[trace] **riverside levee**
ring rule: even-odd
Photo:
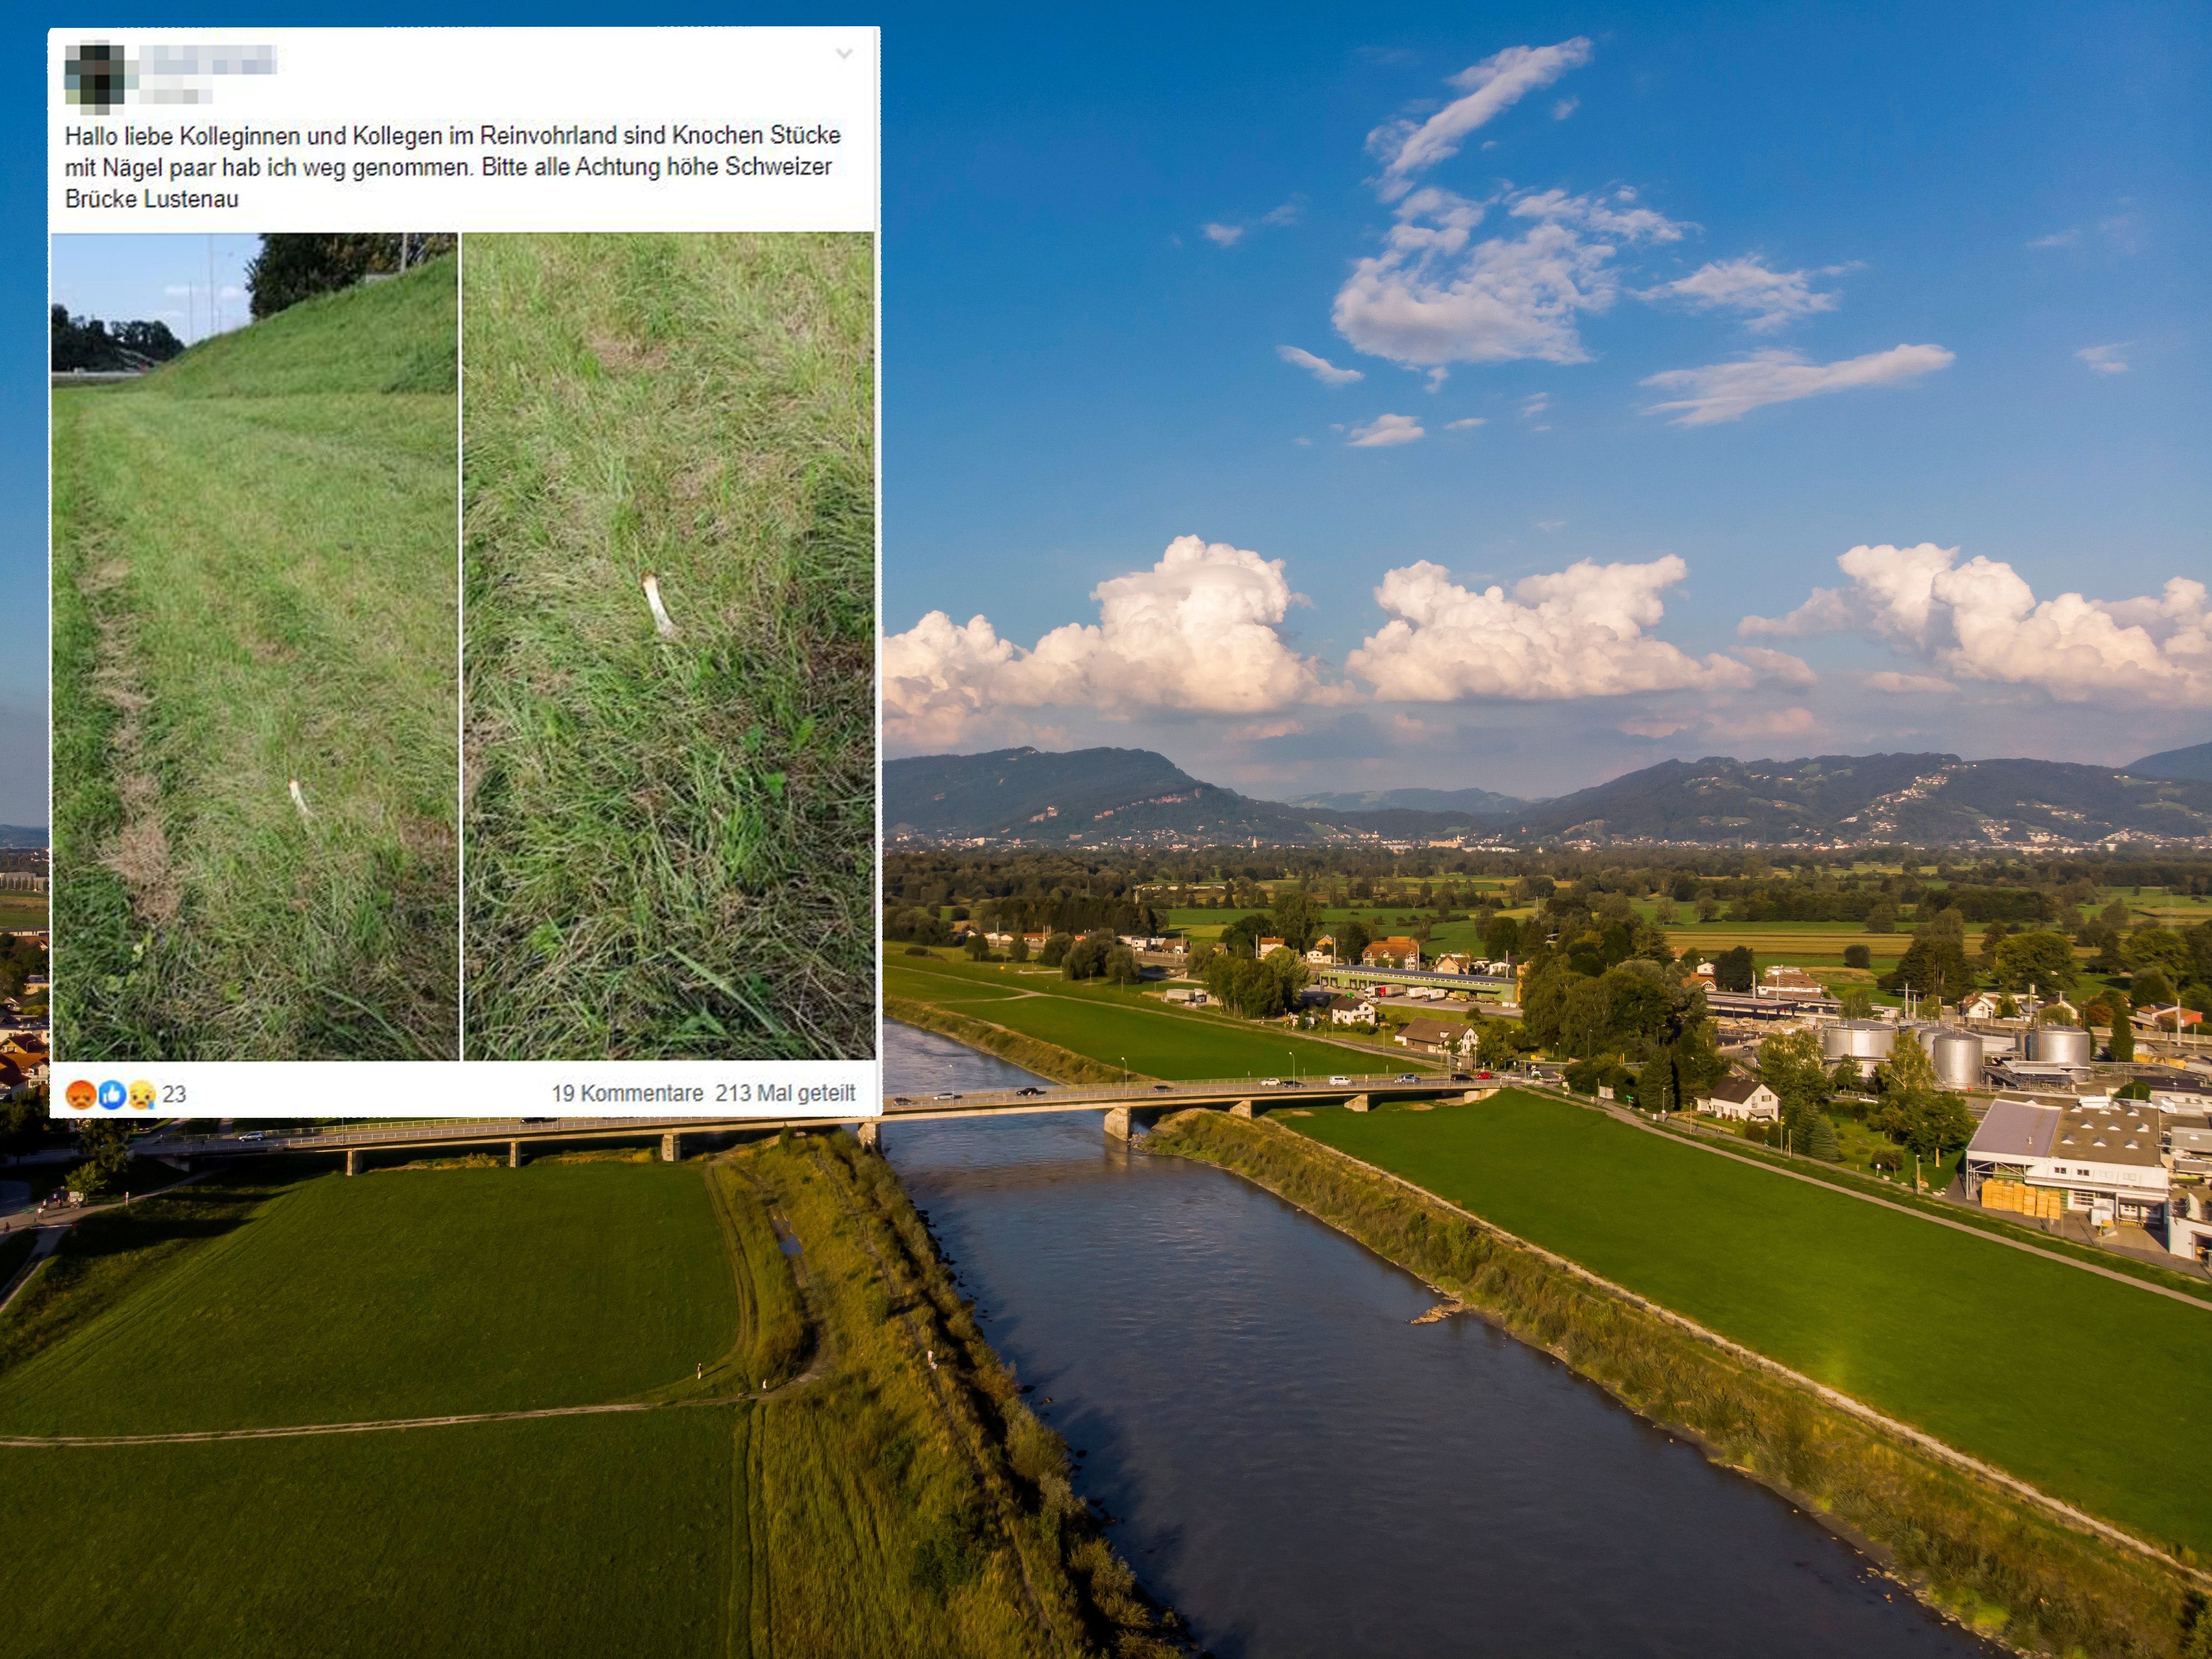
[[[963,1281],[990,1340],[1031,1389],[1027,1401],[1083,1455],[1079,1487],[1114,1516],[1109,1534],[1152,1590],[1188,1620],[1200,1644],[1257,1659],[1296,1656],[1693,1652],[1715,1656],[1966,1655],[1985,1647],[1923,1612],[1868,1560],[1768,1490],[1710,1465],[1692,1445],[1653,1428],[1553,1360],[1468,1316],[1414,1325],[1437,1302],[1417,1279],[1255,1186],[1194,1163],[1133,1153],[1104,1139],[1097,1116],[1065,1115],[882,1126],[881,1143]],[[1020,1085],[1026,1074],[942,1037],[886,1025],[888,1086],[917,1096]]]

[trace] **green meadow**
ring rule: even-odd
[[[49,1552],[0,1551],[0,1655],[473,1656],[767,1659],[770,1655],[898,1653],[928,1659],[1151,1659],[1152,1617],[1073,1493],[1066,1451],[1024,1408],[886,1165],[842,1134],[773,1140],[684,1164],[554,1158],[519,1170],[453,1167],[343,1175],[281,1161],[88,1218],[0,1322],[0,1436],[189,1433],[623,1404],[643,1409],[160,1444],[0,1444],[0,1485],[34,1502],[41,1536],[111,1544],[58,1571]]]
[[[875,852],[873,243],[866,235],[471,236],[465,252],[468,1054],[489,1059],[867,1056],[873,1048]],[[641,584],[653,576],[675,635],[662,638]]]
[[[1066,981],[1056,971],[970,964],[939,957],[912,957],[890,945],[884,968],[885,995],[925,1002],[1000,1025],[1113,1066],[1161,1079],[1313,1075],[1434,1067],[1396,1050],[1367,1053],[1209,1011],[1175,1010],[1133,988]]]
[[[453,260],[447,257],[390,281],[311,301],[206,343],[134,384],[56,391],[52,399],[55,925],[67,960],[54,1010],[58,1048],[76,1059],[437,1059],[458,1053],[456,309]]]
[[[1566,1103],[1510,1091],[1484,1103],[1425,1113],[1389,1109],[1362,1115],[1328,1108],[1284,1120],[1288,1127],[1394,1173],[1738,1341],[2158,1543],[2212,1551],[2212,1508],[2201,1466],[2178,1452],[2212,1407],[2212,1311],[1687,1146]]]

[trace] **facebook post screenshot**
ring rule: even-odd
[[[52,33],[49,121],[53,806],[51,988],[52,1094],[59,1113],[137,1128],[158,1120],[179,1156],[246,1135],[273,1146],[343,1139],[362,1157],[475,1144],[514,1152],[604,1126],[867,1115],[878,1107],[874,732],[877,40],[861,27]]]
[[[392,4],[274,9],[271,28],[17,27],[16,143],[1,172],[0,577],[16,635],[0,667],[0,1659],[2212,1659],[2212,7],[2171,0],[1295,8],[880,5],[605,10]]]

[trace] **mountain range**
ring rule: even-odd
[[[1153,751],[1103,748],[1058,753],[1023,747],[980,755],[916,757],[885,764],[884,818],[892,841],[1103,846],[1334,843],[1470,837],[1516,844],[1567,842],[1735,844],[1908,843],[1917,845],[2087,846],[2118,839],[2186,842],[2212,842],[2212,781],[2179,769],[2212,744],[2148,758],[2177,764],[2167,775],[2023,758],[1971,762],[1942,752],[1743,761],[1728,757],[1666,762],[1554,799],[1530,803],[1487,792],[1412,790],[1309,796],[1291,803],[1261,800],[1197,780]]]
[[[2134,762],[2125,769],[2137,776],[2180,780],[2212,781],[2212,741],[2187,747],[2162,751]]]

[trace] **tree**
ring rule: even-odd
[[[1838,1136],[1833,1124],[1824,1112],[1814,1114],[1805,1144],[1808,1155],[1817,1160],[1838,1163],[1842,1156]]]
[[[1699,923],[1710,923],[1718,915],[1720,908],[1717,899],[1709,891],[1700,893],[1695,902],[1693,910]]]
[[[1486,927],[1483,938],[1486,957],[1492,960],[1506,960],[1520,955],[1522,949],[1522,929],[1518,921],[1499,914],[1493,917]]]
[[[1930,934],[1916,937],[1895,968],[1881,977],[1881,983],[1887,989],[1906,988],[1940,999],[1955,999],[1972,985],[1974,977],[1959,937]]]
[[[1672,927],[1679,921],[1679,911],[1674,900],[1669,896],[1662,896],[1656,902],[1654,911],[1654,918],[1657,924],[1662,927]]]
[[[245,270],[252,317],[258,321],[314,295],[349,288],[368,274],[397,272],[400,268],[403,236],[391,234],[287,234],[263,235],[260,250]],[[410,263],[453,250],[457,240],[450,234],[409,233],[404,242]]]
[[[1008,951],[1009,959],[1017,963],[1025,963],[1030,958],[1030,954],[1026,937],[1017,925],[1013,929]]]
[[[969,932],[962,946],[971,961],[981,962],[987,958],[989,953],[988,939],[981,927],[974,927]]]
[[[69,1189],[89,1195],[102,1194],[119,1188],[128,1162],[129,1130],[122,1123],[93,1123],[82,1125],[77,1134],[87,1161],[74,1169],[68,1178]]]
[[[24,1155],[34,1149],[46,1136],[49,1125],[46,1097],[42,1093],[9,1102],[0,1110],[0,1153],[12,1158]]]
[[[1322,903],[1302,888],[1283,890],[1277,895],[1273,908],[1275,933],[1283,938],[1289,947],[1301,952],[1308,950],[1322,930],[1323,915]]]
[[[1991,921],[1983,932],[1979,954],[1984,970],[1994,970],[1996,963],[1998,949],[2004,940],[2015,931],[2010,924],[2001,919]]]
[[[1365,924],[1356,917],[1348,920],[1337,933],[1337,957],[1340,963],[1357,964],[1361,961],[1367,946],[1373,941],[1373,935]]]
[[[1680,1097],[1674,1058],[1670,1051],[1663,1051],[1645,1063],[1638,1074],[1635,1087],[1637,1103],[1641,1109],[1656,1114],[1680,1110]]]
[[[1994,948],[1992,964],[1995,979],[2006,989],[2018,993],[2033,986],[2047,994],[2063,995],[2073,989],[2078,977],[2069,939],[2056,932],[2020,933],[2002,939]]]
[[[1722,953],[1715,958],[1715,982],[1717,989],[1734,993],[1749,993],[1755,984],[1755,957],[1749,946],[1739,945]]]
[[[1845,985],[1837,988],[1836,994],[1843,1018],[1849,1019],[1864,1019],[1871,1017],[1873,1011],[1872,992],[1863,985]]]
[[[1869,969],[1871,963],[1871,955],[1870,947],[1863,944],[1853,944],[1845,946],[1843,956],[1845,967],[1858,969]]]
[[[1828,1079],[1827,1088],[1831,1098],[1846,1093],[1857,1094],[1863,1087],[1863,1079],[1857,1060],[1847,1055],[1836,1061]]]
[[[1870,908],[1865,921],[1866,931],[1871,933],[1882,934],[1893,933],[1896,931],[1897,912],[1893,905],[1883,902]]]
[[[2131,1006],[2139,1008],[2174,1000],[2172,988],[2161,972],[2154,968],[2139,970],[2132,975],[2129,994]]]
[[[1522,1050],[1522,1032],[1519,1024],[1502,1019],[1483,1019],[1478,1032],[1475,1058],[1483,1069],[1499,1070],[1512,1065]]]
[[[2112,1016],[2109,1051],[2112,1060],[2120,1063],[2131,1063],[2136,1056],[2131,1021],[2131,1008],[2129,998],[2123,993],[2114,991],[2107,994]]]
[[[1829,1079],[1818,1036],[1810,1030],[1784,1033],[1761,1041],[1759,1054],[1759,1079],[1779,1097],[1782,1122],[1791,1131],[1791,1144],[1803,1146],[1814,1119],[1820,1115],[1827,1098]]]
[[[1064,933],[1055,932],[1048,936],[1040,957],[1041,964],[1048,968],[1062,967],[1066,955],[1074,943],[1071,936]]]

